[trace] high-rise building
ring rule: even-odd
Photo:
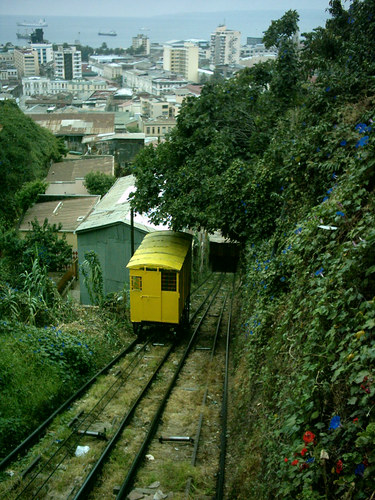
[[[31,43],[31,48],[32,48],[37,51],[38,55],[38,59],[39,65],[44,64],[46,64],[53,61],[54,57],[53,52],[53,48],[52,44],[46,43]]]
[[[82,78],[82,67],[81,52],[76,49],[76,47],[72,47],[66,48],[59,46],[57,51],[54,52],[54,56],[55,78],[62,78],[66,80],[71,80],[79,78]]]
[[[149,38],[145,35],[139,33],[136,37],[132,37],[132,45],[133,49],[138,50],[141,46],[142,48],[142,54],[147,55],[151,54],[150,53],[150,42]]]
[[[241,39],[241,32],[227,29],[225,25],[221,25],[217,27],[215,32],[211,34],[211,41],[210,48],[211,46],[210,63],[215,66],[220,65],[225,65],[238,64],[240,59]]]
[[[18,77],[39,76],[39,68],[38,55],[37,51],[33,49],[28,48],[26,49],[14,49],[14,64],[17,69],[18,73]]]
[[[199,50],[198,46],[190,42],[178,41],[179,42],[174,42],[164,45],[163,58],[163,69],[183,76],[188,80],[195,83],[198,83],[198,70]]]

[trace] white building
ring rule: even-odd
[[[145,56],[150,54],[150,42],[149,38],[145,35],[141,34],[136,35],[138,36],[132,38],[132,47],[136,50],[137,50],[141,47],[143,48],[142,52]]]
[[[70,80],[82,78],[82,69],[81,52],[76,49],[76,47],[63,48],[62,46],[59,46],[57,51],[54,52],[55,78],[62,78],[66,80]]]
[[[243,46],[241,49],[241,58],[258,57],[266,56],[268,57],[272,56],[277,57],[277,51],[276,47],[273,47],[269,49],[267,49],[263,43],[257,43],[259,44],[247,45]]]
[[[52,44],[36,43],[35,44],[31,44],[31,48],[37,51],[38,55],[38,59],[39,65],[44,64],[46,64],[53,61],[54,58],[53,53],[53,48]]]
[[[241,32],[227,29],[225,25],[219,25],[215,32],[211,34],[211,45],[210,62],[213,66],[222,65],[228,65],[239,64],[241,45]]]
[[[183,76],[188,80],[194,83],[198,83],[198,71],[199,51],[199,47],[193,43],[181,41],[179,42],[174,42],[164,45],[163,56],[163,69]]]
[[[30,48],[26,49],[14,49],[14,64],[18,72],[18,77],[27,76],[35,76],[39,75],[39,68],[38,55],[37,51]]]
[[[104,90],[108,87],[107,82],[99,80],[92,80],[88,81],[84,80],[51,80],[45,77],[31,77],[22,79],[23,94],[26,96],[55,94],[64,93],[70,93],[76,96],[82,95],[90,92],[94,92],[98,90]]]

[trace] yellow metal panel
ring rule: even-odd
[[[154,271],[131,270],[130,274],[131,284],[130,297],[131,321],[135,322],[144,321],[152,321],[161,322],[161,276],[160,272]],[[135,277],[139,277],[142,281],[141,289],[134,289],[132,286],[132,279]]]
[[[128,269],[133,269],[145,267],[153,267],[158,268],[171,269],[179,271],[182,267],[186,256],[191,246],[192,236],[186,233],[167,231],[157,231],[146,235],[141,244],[127,265]]]
[[[162,316],[161,321],[165,323],[169,323],[178,324],[179,322],[179,292],[162,291]]]

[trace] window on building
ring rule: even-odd
[[[142,277],[138,276],[132,276],[131,279],[131,289],[135,291],[142,291]]]
[[[174,271],[161,270],[161,290],[164,291],[176,291],[177,283],[177,273]]]

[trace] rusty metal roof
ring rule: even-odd
[[[115,129],[115,114],[113,113],[102,112],[98,113],[50,113],[28,114],[33,120],[41,126],[49,130],[56,135],[93,135],[105,133],[112,133]]]
[[[109,175],[114,175],[114,158],[111,154],[106,156],[94,157],[93,158],[86,156],[76,160],[63,161],[58,163],[54,163],[49,170],[46,181],[51,183],[56,182],[67,182],[74,181],[77,179],[83,179],[89,172],[100,172]]]
[[[73,232],[87,217],[100,199],[100,196],[86,196],[84,197],[70,198],[63,200],[50,201],[36,204],[28,209],[20,225],[20,231],[27,231],[32,230],[31,222],[37,219],[41,226],[47,218],[50,225],[62,223],[62,232]]]

